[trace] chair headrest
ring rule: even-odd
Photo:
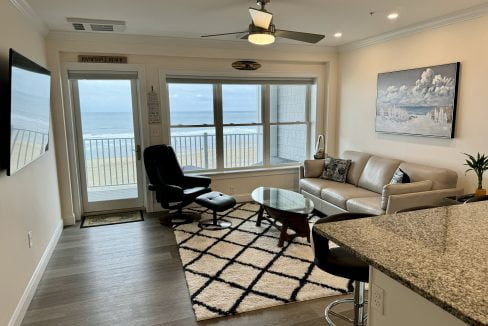
[[[144,150],[144,162],[147,174],[150,182],[155,185],[165,184],[180,185],[183,179],[183,172],[179,164],[175,153],[172,147],[164,144],[162,145],[155,145],[148,147]]]

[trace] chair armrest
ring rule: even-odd
[[[183,195],[183,188],[180,187],[175,185],[159,185],[149,184],[148,188],[149,188],[150,191],[154,191],[159,195],[173,199],[179,200]]]
[[[445,197],[462,195],[464,192],[464,188],[453,188],[449,189],[434,190],[412,193],[393,195],[389,197],[386,213],[391,214],[403,209],[405,209],[420,206],[441,206],[445,204],[444,199]]]
[[[196,176],[198,175],[193,176],[185,175],[183,178],[183,182],[185,186],[185,188],[192,187],[209,187],[211,180],[209,177],[201,176]]]

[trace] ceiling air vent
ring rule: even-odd
[[[103,20],[90,19],[80,18],[67,18],[67,22],[70,23],[75,31],[100,32],[123,32],[126,27],[125,21]]]
[[[80,31],[84,31],[85,29],[84,25],[79,23],[74,23],[72,24],[75,30]]]

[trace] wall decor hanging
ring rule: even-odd
[[[377,93],[376,120],[375,126],[376,132],[420,136],[446,138],[454,138],[457,98],[459,71],[460,63],[447,64],[378,74]]]
[[[238,70],[256,70],[260,68],[261,66],[262,65],[257,62],[248,60],[242,60],[240,61],[236,61],[232,63],[232,67]]]

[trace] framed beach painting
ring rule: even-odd
[[[430,137],[449,138],[454,138],[458,82],[460,62],[449,64],[378,74],[376,117],[376,132]]]

